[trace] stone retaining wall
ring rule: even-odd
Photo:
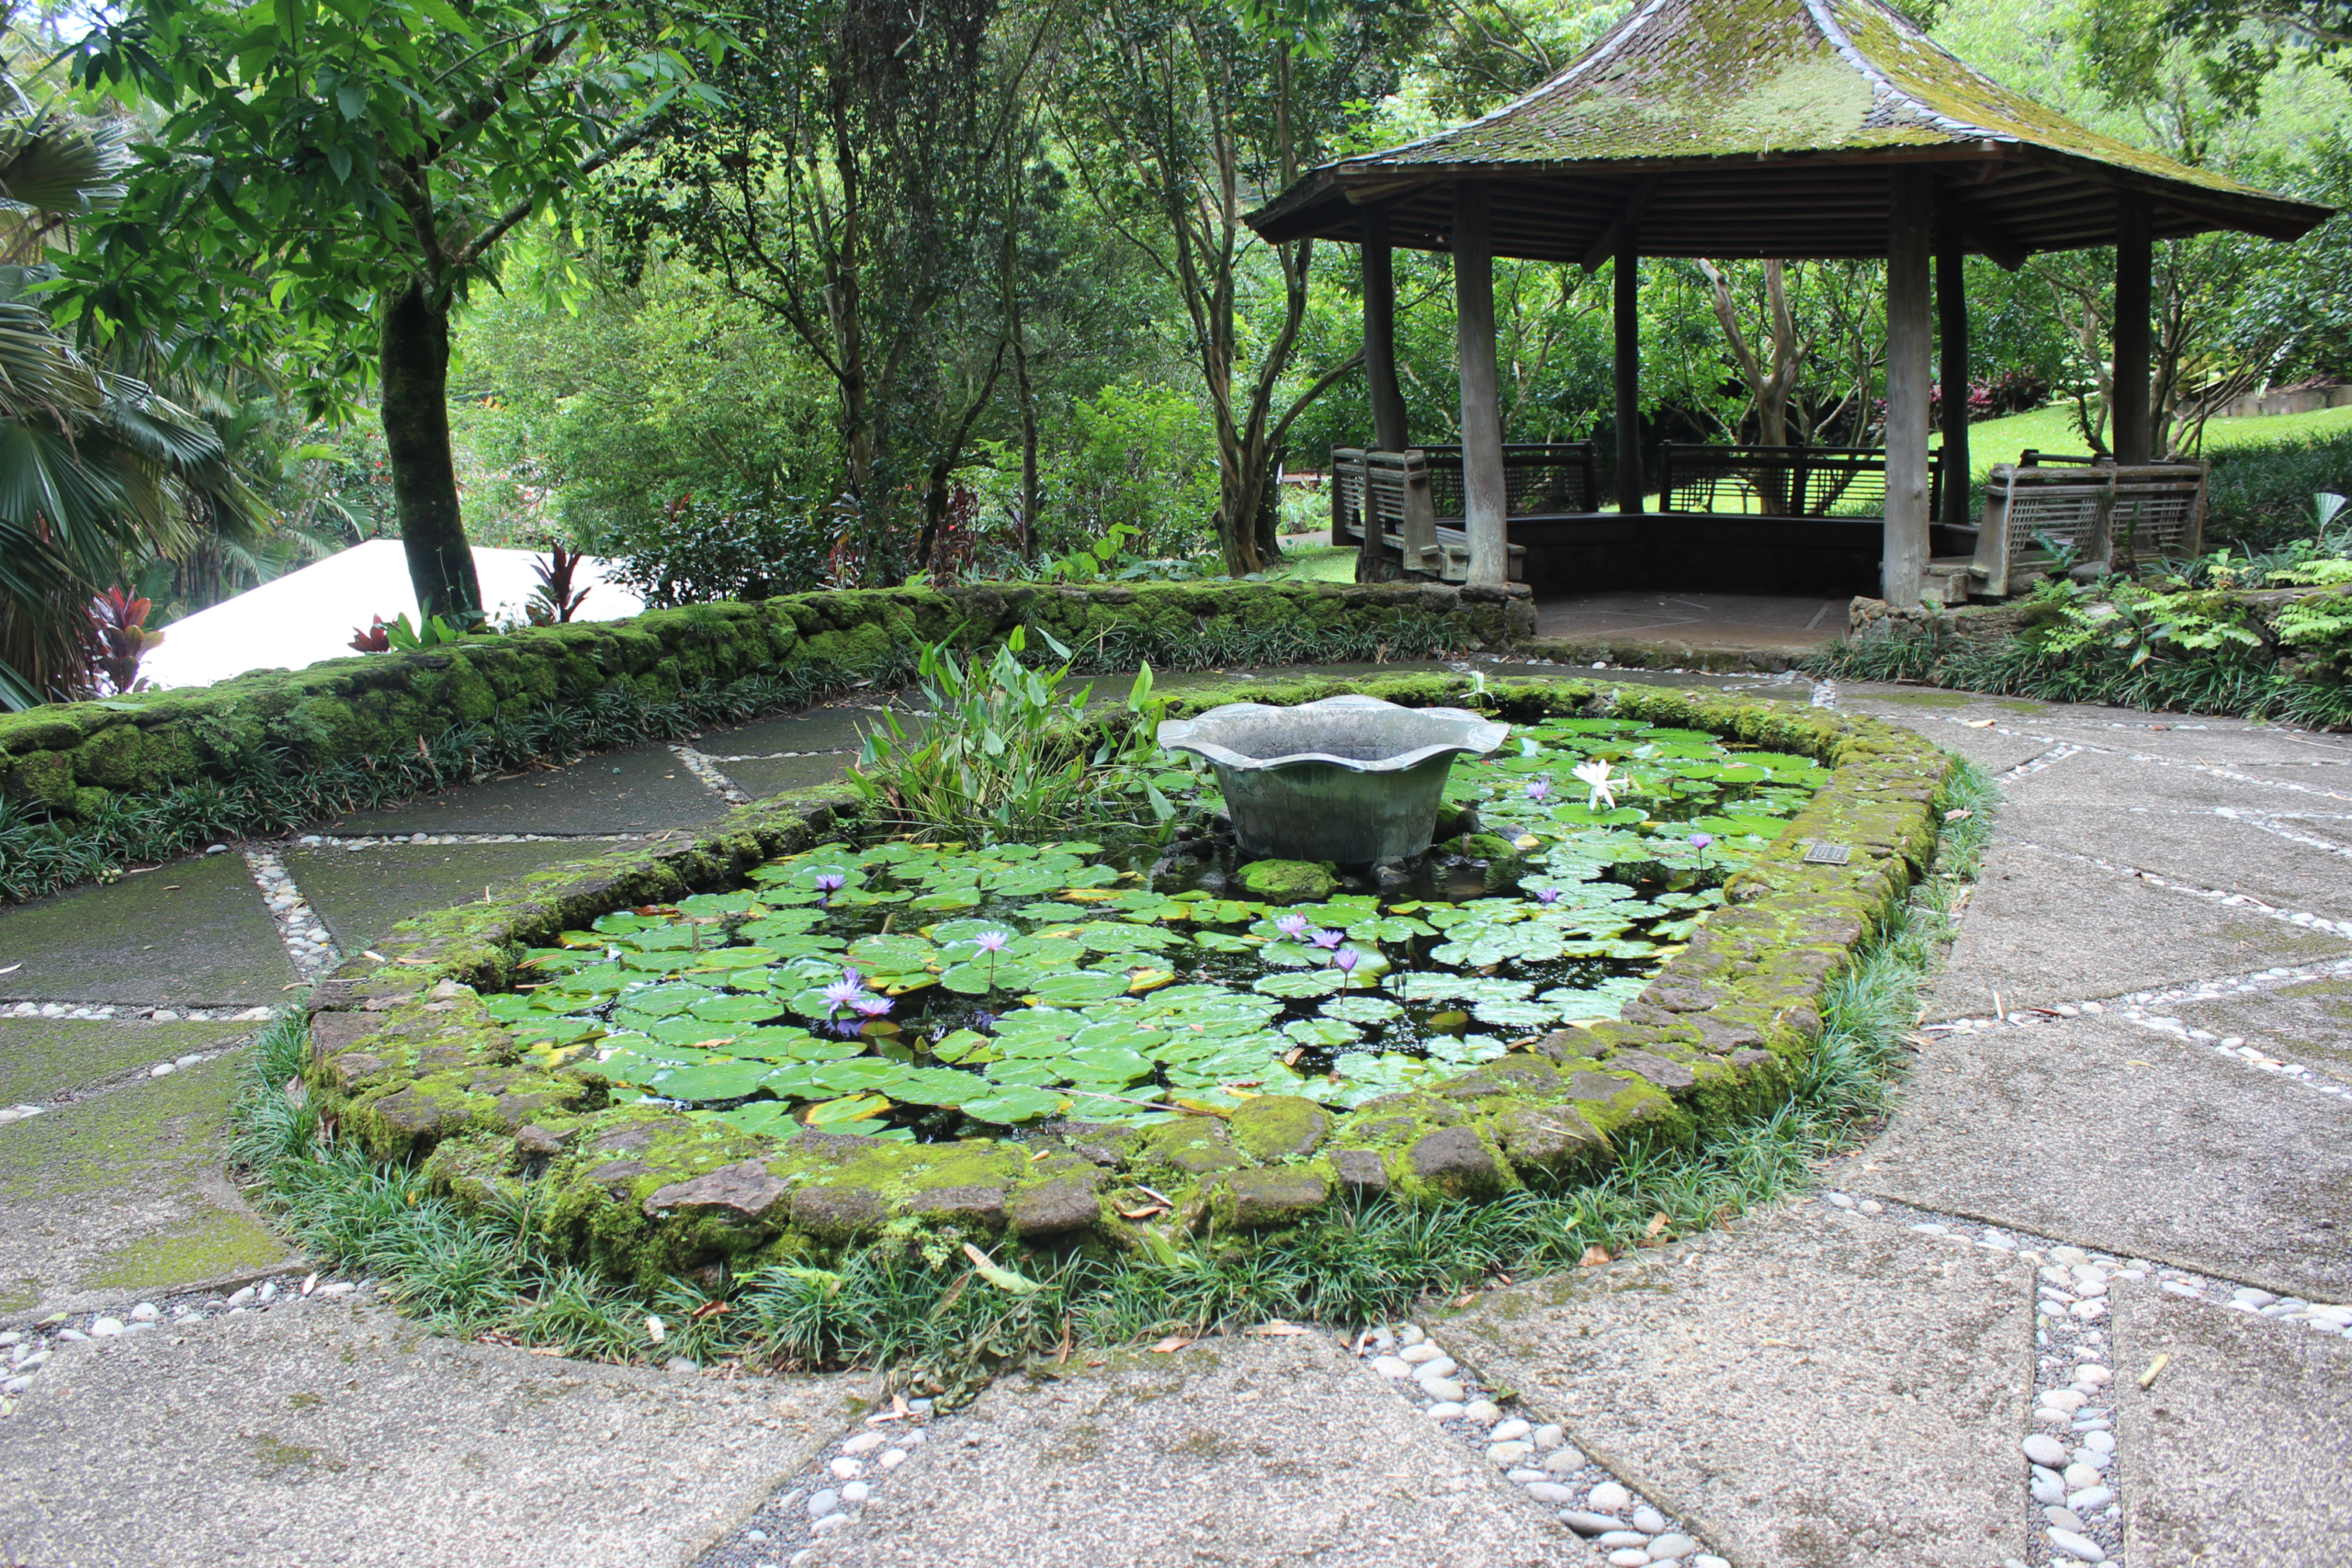
[[[0,715],[0,795],[70,821],[94,817],[113,795],[136,795],[207,778],[225,782],[259,764],[293,769],[412,751],[422,739],[620,687],[650,699],[753,676],[821,668],[850,671],[904,667],[916,640],[992,648],[1020,626],[1046,629],[1080,652],[1134,654],[1185,668],[1185,650],[1246,641],[1250,633],[1303,639],[1396,632],[1428,641],[1434,624],[1450,648],[1503,648],[1533,633],[1533,608],[1523,584],[1506,590],[1407,583],[1363,585],[1289,581],[850,591],[689,606],[613,622],[584,623],[474,638],[447,649],[357,656],[292,671],[261,671],[200,690],[169,691]]]
[[[936,1222],[1019,1240],[1141,1245],[1145,1185],[1169,1196],[1176,1212],[1155,1222],[1241,1230],[1286,1224],[1348,1192],[1391,1191],[1409,1201],[1492,1197],[1532,1180],[1599,1171],[1634,1134],[1679,1140],[1781,1101],[1817,1039],[1823,989],[1932,859],[1939,826],[1932,805],[1952,760],[1916,735],[1864,717],[1669,690],[1509,680],[1487,687],[1502,715],[1600,711],[1713,732],[1830,762],[1833,781],[1727,889],[1728,898],[1618,1021],[1571,1030],[1442,1083],[1336,1112],[1304,1099],[1264,1096],[1223,1117],[1189,1117],[1147,1129],[1064,1125],[1023,1139],[914,1145],[802,1132],[790,1139],[736,1132],[664,1107],[614,1104],[594,1062],[536,1071],[477,998],[509,983],[521,953],[616,908],[732,886],[764,858],[855,831],[854,797],[833,789],[744,807],[699,841],[626,851],[531,877],[502,901],[410,920],[320,987],[313,998],[310,1091],[342,1132],[386,1160],[423,1159],[440,1185],[466,1204],[486,1203],[537,1176],[549,1235],[579,1261],[645,1281],[692,1269],[818,1258],[885,1229]],[[1185,694],[1176,712],[1236,699],[1293,704],[1355,688],[1416,705],[1466,700],[1467,682],[1423,675],[1355,683],[1312,680]],[[1816,838],[1851,846],[1844,864],[1806,863]]]

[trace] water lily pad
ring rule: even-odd
[[[860,1056],[826,1064],[814,1069],[811,1077],[824,1089],[842,1094],[888,1089],[911,1070],[902,1065],[871,1056]]]
[[[1091,971],[1073,971],[1047,976],[1038,979],[1030,990],[1041,1002],[1058,1005],[1080,1005],[1109,1000],[1125,992],[1128,981],[1125,975]]]
[[[664,1097],[688,1100],[714,1100],[740,1099],[757,1092],[771,1069],[766,1064],[757,1062],[728,1061],[679,1068],[661,1077],[654,1087]]]
[[[931,942],[915,935],[871,935],[857,939],[847,947],[846,956],[850,962],[875,972],[894,975],[923,970],[937,953]]]
[[[1319,1010],[1323,1016],[1362,1025],[1374,1025],[1386,1022],[1403,1015],[1405,1010],[1396,1002],[1369,995],[1351,995],[1337,998],[1324,1003]]]
[[[808,1125],[815,1130],[840,1132],[853,1130],[855,1124],[884,1114],[891,1108],[892,1101],[881,1094],[850,1096],[812,1104],[804,1114]]]
[[[1344,976],[1333,969],[1286,972],[1261,976],[1253,984],[1253,989],[1264,995],[1297,999],[1328,996],[1340,989]]]
[[[779,1016],[783,1010],[781,1004],[772,997],[736,993],[702,998],[689,1004],[689,1011],[696,1018],[713,1021],[733,1023],[756,1023]]]
[[[1012,1087],[996,1093],[967,1100],[959,1108],[964,1114],[980,1122],[1001,1124],[1014,1124],[1057,1114],[1068,1101],[1063,1097],[1037,1088]]]

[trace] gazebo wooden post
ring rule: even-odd
[[[1639,428],[1638,242],[1634,225],[1628,220],[1620,224],[1612,265],[1615,435],[1617,468],[1616,483],[1618,512],[1633,515],[1644,511],[1645,485]]]
[[[2116,269],[2113,385],[2113,446],[2119,465],[2140,465],[2152,460],[2153,443],[2150,412],[2150,335],[2153,212],[2150,197],[2134,192],[2120,192],[2117,200]]]
[[[1969,328],[1964,277],[1964,240],[1954,214],[1947,207],[1938,227],[1935,280],[1941,406],[1941,484],[1939,521],[1947,526],[1963,527],[1972,522],[1969,513],[1971,466],[1968,429],[1968,405],[1970,362]]]
[[[1507,581],[1506,486],[1503,464],[1492,284],[1492,256],[1488,190],[1483,181],[1461,180],[1454,186],[1452,245],[1457,302],[1457,350],[1460,389],[1465,533],[1470,552],[1465,581],[1476,585],[1500,586]]]
[[[1363,354],[1376,450],[1399,451],[1408,446],[1407,414],[1396,369],[1394,332],[1395,295],[1389,221],[1386,209],[1374,205],[1363,213],[1362,270],[1364,308]]]
[[[1887,350],[1885,441],[1886,455],[1882,595],[1891,604],[1904,608],[1918,604],[1928,553],[1928,462],[1931,298],[1928,258],[1935,234],[1931,174],[1925,167],[1899,166],[1893,170],[1888,243]]]
[[[1396,374],[1394,343],[1394,285],[1388,214],[1376,205],[1364,211],[1363,221],[1362,269],[1364,309],[1363,354],[1376,451],[1404,450],[1408,440],[1405,407]],[[1363,515],[1354,578],[1361,582],[1394,581],[1404,574],[1400,555],[1387,546],[1385,526],[1376,519],[1368,492],[1362,500]],[[1331,475],[1336,503],[1339,475]]]

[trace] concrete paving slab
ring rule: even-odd
[[[1545,638],[1631,640],[1681,643],[1696,649],[1755,649],[1800,653],[1836,640],[1846,630],[1846,602],[1818,597],[1663,592],[1626,591],[1545,600],[1537,605],[1538,636]]]
[[[2347,1083],[2352,1083],[2352,979],[2317,978],[2211,1000],[2183,1003],[2170,1010],[2192,1027],[2204,1029],[2222,1037],[2238,1037],[2278,1058],[2293,1062]]]
[[[1214,1339],[1170,1356],[1122,1352],[1105,1369],[1045,1383],[1009,1380],[986,1391],[967,1414],[933,1427],[930,1439],[879,1486],[858,1521],[819,1540],[808,1568],[1192,1568],[1195,1565],[1343,1568],[1487,1568],[1555,1563],[1582,1553],[1562,1526],[1325,1337]]]
[[[185,1006],[277,1004],[285,987],[298,979],[243,856],[226,853],[174,863],[106,885],[92,885],[0,911],[0,964],[19,966],[0,980],[0,995],[42,1000]]]
[[[2319,1301],[2352,1299],[2352,1107],[2341,1099],[2223,1058],[2211,1048],[2120,1021],[2086,1017],[1930,1038],[1894,1120],[1848,1180],[1874,1193],[2130,1257],[2142,1257]]]
[[[2146,883],[2041,848],[2005,840],[2006,819],[1996,819],[1996,838],[1965,911],[1949,964],[1936,984],[1928,1017],[1992,1016],[1996,990],[2008,1008],[2098,998],[2201,978],[2335,957],[2352,951],[2352,943],[2259,914]]]
[[[1994,774],[2006,772],[2051,750],[2049,740],[2017,728],[2018,718],[1983,700],[1965,697],[1956,693],[1908,694],[1859,700],[1840,694],[1839,711],[1856,712],[1910,728],[1940,748],[1965,756]],[[1986,728],[1970,728],[1980,722]]]
[[[141,1077],[0,1129],[0,1311],[40,1313],[103,1305],[125,1295],[219,1279],[285,1259],[295,1251],[255,1220],[223,1171],[227,1116],[240,1059],[234,1053],[158,1077]]]
[[[881,725],[880,716],[868,707],[843,705],[824,706],[722,729],[708,729],[691,745],[712,757],[765,757],[779,752],[857,751],[868,732]],[[902,728],[911,721],[901,716]]]
[[[401,919],[498,894],[525,874],[609,852],[616,846],[607,842],[541,840],[509,843],[438,845],[388,845],[359,849],[317,848],[288,850],[282,857],[288,872],[346,953],[363,948]]]
[[[2212,1568],[2222,1563],[2327,1566],[2352,1557],[2352,1488],[2346,1485],[2346,1465],[2352,1445],[2352,1342],[2208,1303],[2186,1301],[2144,1284],[2111,1291],[2119,1449],[2124,1468],[2126,1548],[2132,1568]],[[2160,1355],[2169,1358],[2152,1386],[2142,1391],[2137,1378]]]
[[[871,1378],[722,1379],[583,1363],[433,1337],[379,1306],[311,1303],[62,1348],[0,1434],[0,1559],[51,1567],[340,1564],[351,1567],[664,1568],[687,1563],[846,1424]]]
[[[562,834],[630,833],[694,828],[713,821],[729,807],[664,747],[595,754],[566,768],[534,772],[425,797],[379,812],[355,813],[339,819],[331,830],[345,836],[530,832]]]
[[[0,1106],[54,1101],[190,1053],[208,1052],[254,1032],[255,1026],[249,1022],[11,1018],[0,1019]]]
[[[854,754],[824,753],[799,757],[758,759],[718,764],[727,777],[756,800],[781,793],[836,782],[854,758]]]
[[[2005,785],[1998,829],[2018,840],[2067,850],[2194,886],[2252,895],[2272,907],[2304,911],[2333,919],[2352,919],[2352,862],[2235,818],[2173,793],[2154,798],[2124,793],[2134,773],[2128,761],[2100,771],[2118,781],[2110,785],[2093,773],[2077,774],[2064,784],[2044,784],[2080,759],[2073,759]],[[2067,798],[2081,791],[2090,798]]]
[[[1570,1439],[1711,1538],[1709,1545],[1747,1568],[1978,1568],[2020,1553],[2018,1441],[2026,1426],[2032,1349],[2030,1267],[2013,1257],[1972,1250],[1808,1206],[1758,1214],[1736,1226],[1618,1263],[1494,1292],[1431,1332],[1451,1353],[1568,1428]]]

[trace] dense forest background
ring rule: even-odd
[[[1032,575],[1109,538],[1120,570],[1160,575],[1275,570],[1278,531],[1314,524],[1318,499],[1273,479],[1368,437],[1353,249],[1261,244],[1238,219],[1303,169],[1476,116],[1549,76],[1624,12],[1610,0],[762,0],[688,17],[657,5],[271,0],[243,9],[141,0],[119,11],[17,11],[6,32],[17,228],[0,281],[0,334],[32,333],[92,381],[87,393],[6,391],[18,431],[149,422],[144,508],[98,505],[71,550],[29,525],[8,548],[61,559],[0,582],[0,658],[31,687],[70,687],[79,668],[42,612],[108,586],[155,599],[154,626],[331,549],[447,524],[480,545],[577,548],[619,559],[657,603],[902,581],[920,573]],[[2345,5],[2254,9],[2224,0],[1911,0],[1933,38],[2008,85],[2106,132],[2288,194],[2352,205]],[[1649,261],[1642,267],[1645,438],[1875,443],[1884,333],[1877,264]],[[2195,451],[2212,410],[2245,389],[2352,374],[2352,220],[2335,220],[2294,246],[2215,235],[2160,246],[2156,301],[2160,445]],[[2097,252],[2038,257],[2015,275],[1972,260],[1972,411],[1985,417],[2051,404],[2079,449],[2104,450],[2112,258]],[[1507,440],[1596,439],[1611,453],[1607,273],[1502,261],[1496,280]],[[1447,258],[1399,252],[1399,365],[1416,440],[1451,441],[1458,421]],[[455,491],[441,499],[416,454],[446,418]],[[0,513],[55,508],[0,457]],[[45,194],[37,178],[72,146],[78,188]]]

